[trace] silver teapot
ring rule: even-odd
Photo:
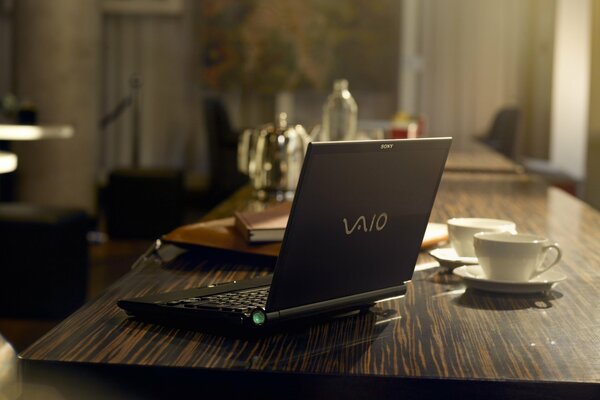
[[[297,185],[310,137],[300,124],[292,125],[288,124],[286,113],[280,113],[275,123],[262,126],[256,142],[254,154],[253,172],[251,175],[252,185],[258,198],[262,199],[273,198],[279,200],[292,199]]]

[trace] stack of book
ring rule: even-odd
[[[258,243],[265,242],[282,241],[285,231],[291,207],[291,203],[285,202],[278,205],[272,206],[261,212],[235,212],[234,216],[235,226],[238,231],[245,239],[249,243]]]

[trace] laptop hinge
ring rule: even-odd
[[[354,295],[337,298],[316,303],[309,304],[271,312],[267,312],[267,321],[272,321],[278,319],[282,320],[286,319],[307,317],[320,314],[346,310],[359,307],[365,305],[384,299],[392,298],[404,295],[406,292],[406,284],[402,285],[368,292]]]

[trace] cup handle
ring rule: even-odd
[[[554,244],[547,245],[542,248],[543,254],[544,252],[544,257],[540,266],[536,270],[534,276],[536,276],[548,270],[555,265],[561,260],[562,256],[562,251],[557,243],[552,243]],[[552,249],[556,250],[556,257],[549,265],[545,266],[543,265],[546,258],[546,253]]]

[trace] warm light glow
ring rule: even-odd
[[[403,294],[401,295],[395,296],[379,300],[375,301],[375,305],[376,304],[380,303],[394,300],[399,299],[405,297],[405,294]]]
[[[0,173],[6,173],[14,171],[17,167],[17,156],[14,154],[6,152],[0,152]]]
[[[591,0],[558,0],[556,7],[555,37],[554,52],[552,105],[550,143],[550,160],[552,164],[578,180],[584,180],[586,171],[586,151],[588,131],[590,76],[591,32]]]
[[[70,126],[44,126],[22,125],[0,125],[0,140],[30,140],[53,139],[61,139],[73,137],[73,128]]]

